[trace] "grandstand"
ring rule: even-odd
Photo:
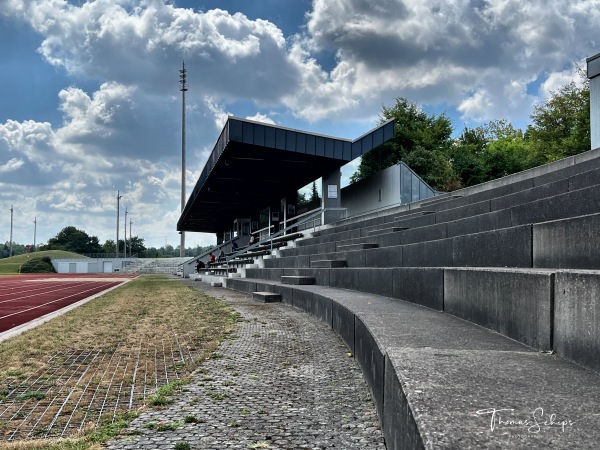
[[[482,448],[514,445],[514,436],[524,431],[519,446],[549,447],[568,442],[575,434],[590,446],[598,431],[597,410],[600,332],[597,319],[600,295],[600,151],[596,150],[558,163],[442,197],[382,213],[340,222],[295,240],[294,246],[277,249],[273,258],[260,260],[260,268],[245,268],[246,278],[225,278],[226,287],[249,293],[276,293],[285,302],[317,316],[333,328],[347,344],[361,366],[376,401],[389,449],[449,446]],[[476,413],[491,409],[511,409],[503,421],[530,420],[537,407],[575,424],[564,431],[551,427],[533,436],[518,427],[490,428],[490,415]]]
[[[323,222],[319,226],[303,227],[301,221],[287,224],[274,234],[262,234],[259,242],[229,254],[192,277],[250,294],[258,301],[281,301],[318,317],[339,335],[358,362],[373,395],[388,448],[597,448],[600,432],[600,235],[600,148],[582,154],[476,186],[429,198]],[[194,231],[191,220],[203,207],[192,198],[180,219],[179,228]],[[208,174],[198,185],[212,185]]]

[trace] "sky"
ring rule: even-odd
[[[230,115],[353,140],[377,125],[382,106],[392,106],[398,97],[408,98],[430,114],[448,114],[456,131],[502,118],[524,129],[534,106],[577,76],[575,66],[585,67],[585,58],[599,53],[600,0],[304,0],[0,0],[0,242],[9,241],[11,205],[13,209],[13,243],[33,244],[35,219],[37,223],[36,244],[44,243],[66,226],[74,226],[103,241],[116,238],[117,192],[121,193],[120,238],[123,234],[124,211],[127,207],[132,234],[144,238],[146,246],[179,245],[176,223],[181,209],[181,96],[178,71],[185,60],[189,90],[186,94],[186,192],[190,194],[225,122]],[[216,244],[215,235],[186,232],[186,247]],[[357,163],[344,167],[342,184],[346,184]]]

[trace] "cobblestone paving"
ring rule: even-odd
[[[373,402],[356,361],[347,354],[347,348],[329,328],[313,317],[284,304],[260,304],[246,295],[185,280],[181,281],[195,286],[233,306],[244,317],[235,334],[220,347],[219,351],[194,374],[192,382],[173,404],[164,409],[146,411],[132,423],[129,435],[107,444],[108,448],[115,450],[136,449],[172,449],[179,448],[202,449],[337,449],[384,450],[385,446]]]

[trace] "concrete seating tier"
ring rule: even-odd
[[[450,227],[452,234],[456,235],[465,224],[470,225],[480,223],[479,228],[469,231],[474,232],[517,225],[599,212],[597,198],[600,187],[600,169],[585,173],[576,184],[570,179],[544,185],[504,197],[463,206],[459,206],[454,209],[431,213],[419,214],[414,213],[409,217],[394,217],[393,221],[377,225],[363,226],[360,222],[352,225],[352,229],[345,229],[349,226],[343,226],[341,231],[331,228],[329,234],[316,236],[298,241],[296,246],[300,247],[331,242],[339,242],[371,237],[381,234],[403,232],[402,228],[421,228],[438,224],[454,222]],[[573,205],[575,208],[565,208],[565,205]]]
[[[311,267],[312,261],[327,260],[345,260],[348,267],[435,267],[439,266],[468,267],[506,267],[600,269],[600,239],[596,236],[600,226],[600,213],[589,215],[481,232],[442,238],[450,233],[444,228],[447,224],[415,229],[413,233],[403,235],[398,233],[377,237],[370,237],[368,241],[375,241],[380,247],[363,249],[332,243],[290,249],[280,252],[285,256],[264,261],[264,268]],[[439,233],[434,240],[421,241],[415,238],[428,233]],[[398,242],[407,242],[402,245],[392,245]]]
[[[556,194],[580,189],[600,183],[600,160],[595,153],[590,152],[589,160],[532,178],[525,179],[513,182],[508,181],[504,184],[470,194],[468,191],[475,189],[483,189],[478,186],[465,189],[465,193],[457,196],[453,193],[420,202],[400,206],[377,213],[377,217],[361,219],[360,217],[344,221],[337,225],[312,233],[315,237],[361,228],[368,232],[371,227],[391,227],[390,223],[405,216],[409,218],[415,213],[432,211],[439,212],[488,200],[494,200],[494,210],[507,208],[500,203],[513,200],[523,203],[535,199],[536,195],[542,195],[545,190],[557,189]],[[568,187],[566,191],[564,183],[552,184],[560,180],[567,180]],[[524,198],[518,199],[521,192]],[[490,182],[483,185],[493,184],[497,182]],[[545,185],[551,185],[544,188],[540,188]],[[525,199],[530,195],[530,200]],[[541,190],[535,190],[538,186]],[[368,213],[365,217],[369,217]]]
[[[238,268],[234,267],[218,266],[214,267],[212,267],[207,270],[204,270],[200,272],[201,277],[203,274],[210,275],[219,276],[223,276],[227,277],[229,273],[230,274],[237,273],[238,269]]]
[[[472,234],[489,230],[493,231],[525,224],[532,224],[566,218],[600,213],[600,184],[589,187],[520,205],[510,208],[455,220],[410,229],[379,234],[371,234],[367,237],[348,238],[349,233],[360,234],[361,230],[348,231],[337,234],[341,238],[336,241],[321,243],[319,238],[309,238],[304,240],[303,245],[298,245],[292,249],[286,249],[281,251],[282,256],[293,256],[320,253],[330,253],[342,250],[341,246],[365,243],[374,243],[381,247],[412,244]]]
[[[281,297],[279,294],[275,294],[271,292],[262,292],[258,291],[260,292],[252,292],[252,296],[254,300],[265,303],[281,302]]]
[[[292,233],[286,234],[276,237],[271,240],[267,239],[264,239],[264,243],[259,245],[251,250],[254,252],[266,250],[273,248],[278,248],[287,245],[289,242],[297,240],[303,237],[305,234],[298,232],[296,233]]]
[[[179,272],[181,264],[192,258],[188,257],[173,257],[171,258],[140,258],[136,259],[135,263],[129,265],[121,270],[121,273],[154,274],[174,274]]]
[[[552,336],[555,331],[551,329],[553,303],[564,285],[558,282],[567,273],[588,273],[584,271],[569,271],[549,269],[482,268],[423,268],[330,268],[245,269],[247,278],[277,282],[284,277],[312,277],[317,285],[388,297],[415,303],[440,311],[444,311],[498,332],[539,350],[546,351],[552,349]],[[598,271],[588,271],[596,276],[599,283]],[[593,332],[600,338],[600,328]],[[587,365],[586,361],[578,361],[583,365]]]
[[[270,249],[265,249],[263,250],[254,250],[246,252],[241,255],[240,254],[240,259],[245,259],[263,256],[272,254]]]
[[[323,286],[291,286],[261,279],[227,279],[226,287],[244,292],[266,291],[279,294],[284,302],[314,315],[331,327],[344,341],[360,365],[372,392],[381,420],[388,449],[457,448],[595,448],[600,437],[597,407],[600,396],[600,375],[568,361],[585,362],[596,370],[600,369],[600,359],[588,342],[598,342],[598,329],[594,319],[586,314],[572,314],[575,309],[600,311],[600,272],[572,272],[460,269],[428,269],[415,270],[399,282],[415,300],[429,297],[426,292],[415,293],[409,279],[423,278],[436,285],[427,289],[447,314],[409,302],[375,294],[369,294]],[[531,347],[469,322],[473,319],[494,322],[515,337],[526,336]],[[469,294],[471,290],[495,294],[483,305],[477,305],[477,294]],[[370,272],[371,281],[383,279],[379,270]],[[554,312],[550,303],[551,292],[555,293]],[[578,294],[578,298],[561,293],[570,291]],[[428,283],[416,283],[425,288]]]
[[[591,174],[593,178],[597,178],[597,173],[592,174],[600,168],[600,159],[596,158],[566,167],[562,169],[531,178],[506,184],[495,188],[484,190],[456,198],[449,198],[445,201],[442,199],[436,198],[432,200],[420,202],[421,207],[438,211],[446,210],[480,201],[500,198],[516,194],[520,192],[528,191],[534,188],[555,183],[562,180],[568,180],[572,190],[579,189],[578,184],[585,180],[587,176]]]

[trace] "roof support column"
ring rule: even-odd
[[[587,75],[590,81],[590,111],[591,133],[591,149],[600,148],[600,54],[599,54],[587,59]]]
[[[322,224],[326,224],[336,222],[345,217],[345,211],[341,207],[341,170],[338,168],[327,175],[322,177],[322,206],[323,210],[322,215]]]
[[[283,225],[284,229],[287,228],[289,220],[296,216],[297,205],[298,195],[297,191],[287,194],[284,199],[284,210],[283,212],[284,216],[284,220]]]
[[[253,213],[252,213],[250,217],[250,222],[251,220],[250,227],[250,233],[252,234],[259,230],[260,216],[260,211],[257,212]],[[257,236],[256,236],[254,237],[259,237]]]
[[[279,226],[281,219],[281,200],[270,201],[269,208],[269,234],[275,233],[279,231]]]

